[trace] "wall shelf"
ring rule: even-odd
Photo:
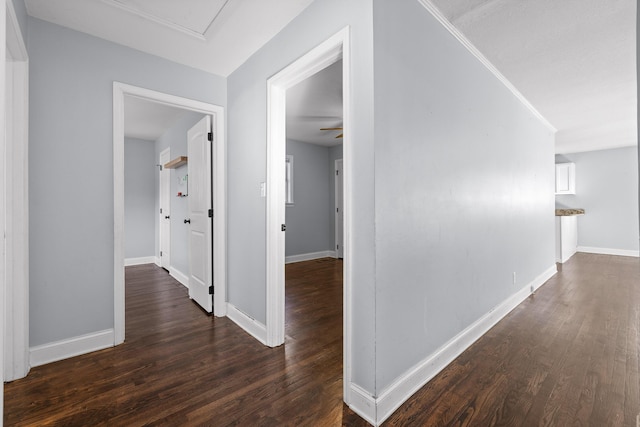
[[[180,156],[168,162],[164,165],[164,168],[170,169],[174,169],[184,165],[188,163],[188,157],[186,156]]]

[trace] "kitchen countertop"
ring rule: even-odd
[[[581,215],[585,214],[585,210],[583,209],[555,209],[555,216],[568,216]]]

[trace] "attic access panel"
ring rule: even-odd
[[[229,0],[182,0],[178,1],[172,0],[102,0],[117,7],[119,7],[142,17],[165,25],[181,27],[201,35],[204,35],[212,23]]]

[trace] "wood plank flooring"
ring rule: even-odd
[[[188,298],[187,289],[154,264],[126,268],[126,342],[121,346],[34,368],[27,377],[5,385],[5,426],[38,426],[49,425],[72,426],[137,426],[146,425],[185,426],[198,425],[225,426],[340,425],[342,415],[342,262],[330,258],[286,266],[286,345],[273,349],[266,348],[227,319],[208,316]]]
[[[513,311],[405,403],[385,422],[385,426],[618,426],[635,427],[640,409],[640,261],[636,258],[577,253],[557,275]],[[368,425],[346,411],[344,424],[358,426]]]
[[[268,350],[227,319],[208,317],[187,298],[187,290],[154,265],[127,268],[127,342],[121,346],[32,369],[28,377],[5,385],[5,425],[122,426],[152,425],[267,426],[367,426],[364,421],[342,404],[342,262],[326,259],[287,265],[286,320],[286,346]],[[640,404],[640,261],[636,258],[577,254],[547,283],[406,402],[383,425],[392,426],[635,426]]]

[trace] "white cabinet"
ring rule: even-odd
[[[555,176],[555,194],[575,194],[575,163],[560,163],[555,165],[556,169]]]
[[[571,216],[556,216],[556,262],[563,263],[565,262],[575,254],[577,250],[577,218],[576,214]]]

